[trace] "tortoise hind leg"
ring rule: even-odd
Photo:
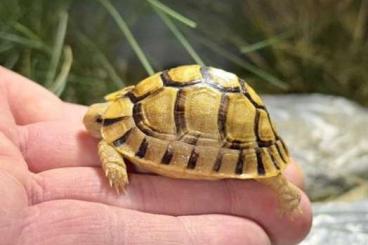
[[[302,212],[299,206],[301,198],[301,194],[299,190],[291,183],[281,174],[273,177],[261,179],[256,180],[261,183],[270,187],[277,195],[279,201],[280,209],[282,215],[287,214],[292,216],[297,214],[301,214]]]
[[[120,153],[118,152],[104,140],[101,140],[98,145],[98,151],[102,165],[103,170],[105,174],[109,181],[110,186],[115,188],[118,194],[120,190],[124,191],[125,187],[128,183],[128,176],[125,163]]]

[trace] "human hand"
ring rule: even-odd
[[[296,244],[308,233],[311,223],[311,208],[307,197],[303,193],[301,201],[302,216],[292,219],[278,215],[277,198],[268,188],[254,181],[241,181],[237,180],[209,181],[181,180],[146,174],[130,173],[130,182],[124,195],[118,195],[109,186],[101,170],[96,148],[97,140],[89,136],[82,124],[85,107],[62,102],[49,92],[36,84],[12,72],[0,67],[0,244],[177,244],[283,244]],[[290,165],[285,174],[299,189],[303,187],[303,176],[294,163]]]

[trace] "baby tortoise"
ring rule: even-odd
[[[84,124],[92,135],[101,139],[98,149],[103,169],[111,185],[118,191],[128,185],[128,177],[125,162],[126,158],[135,165],[138,169],[174,178],[217,180],[222,179],[254,179],[269,186],[277,193],[282,211],[288,213],[298,210],[301,196],[299,191],[281,174],[289,162],[288,151],[283,141],[276,132],[263,102],[251,87],[243,80],[231,73],[215,68],[196,65],[188,65],[174,68],[157,73],[132,86],[126,87],[105,97],[106,102],[92,105],[84,118]]]

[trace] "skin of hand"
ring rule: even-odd
[[[108,183],[101,170],[97,150],[97,140],[88,135],[82,123],[82,117],[86,111],[86,107],[63,102],[47,90],[19,75],[0,66],[0,244],[22,245],[33,244],[161,244],[229,244],[233,245],[242,244],[258,245],[275,244],[295,244],[304,238],[309,231],[312,221],[310,202],[303,192],[300,206],[303,213],[294,219],[278,215],[277,196],[266,187],[254,181],[225,180],[216,181],[180,180],[153,175],[129,173],[130,182],[124,195],[117,195]],[[302,190],[304,177],[298,167],[293,163],[287,168],[285,176]]]

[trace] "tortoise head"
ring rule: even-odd
[[[110,120],[110,122],[123,117],[131,116],[132,108],[133,105],[129,99],[128,99],[127,95],[135,86],[129,86],[117,91],[109,94],[105,96],[106,103],[99,103],[91,105],[88,110],[84,117],[83,122],[86,128],[93,137],[101,138],[101,126],[106,125],[106,121]]]
[[[88,110],[83,119],[83,122],[86,128],[91,135],[97,138],[101,138],[101,133],[100,133],[103,120],[102,121],[102,116],[108,107],[108,102],[104,103],[99,103],[91,105]]]

